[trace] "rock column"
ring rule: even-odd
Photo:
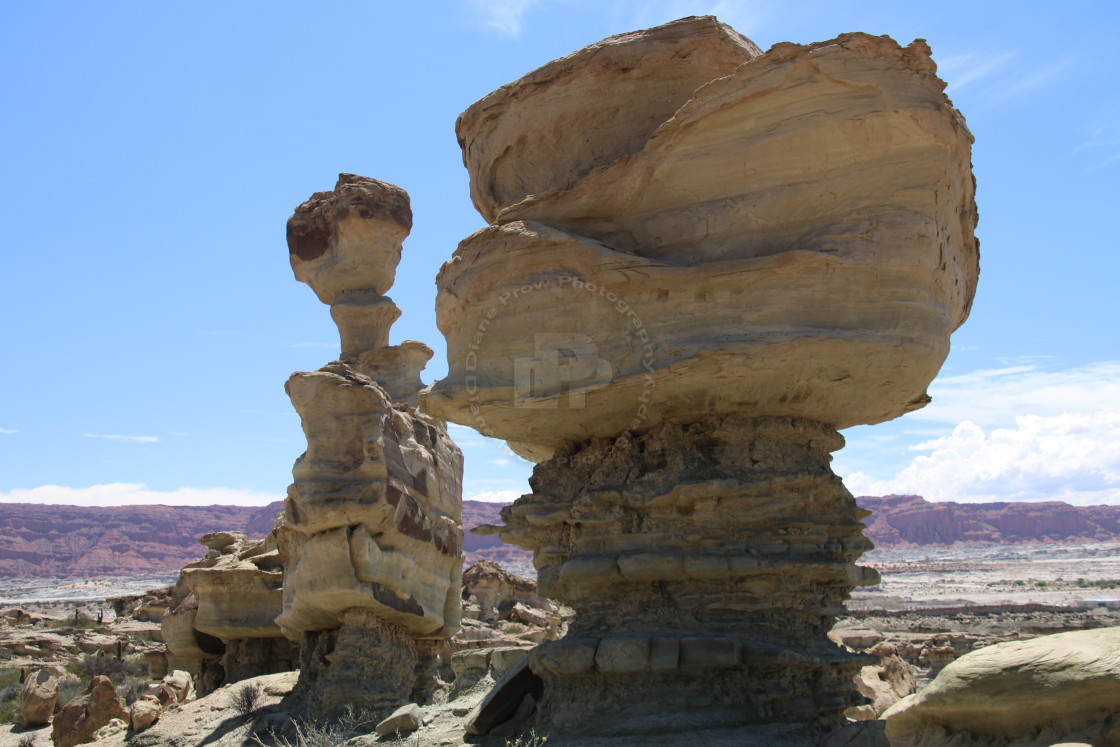
[[[448,376],[420,394],[426,411],[506,440],[513,451],[537,463],[531,491],[504,512],[503,538],[533,551],[542,592],[577,609],[566,638],[540,646],[529,663],[542,688],[527,726],[579,744],[651,744],[692,740],[727,744],[808,745],[844,723],[843,710],[858,700],[851,678],[864,662],[831,643],[825,635],[853,587],[877,580],[854,562],[871,545],[862,537],[861,512],[828,464],[844,427],[887,421],[927,404],[926,389],[947,356],[950,334],[967,318],[979,273],[969,131],[945,95],[927,46],[856,33],[809,45],[779,44],[767,51],[708,16],[607,39],[547,64],[477,101],[456,122],[475,206],[490,225],[464,240],[438,275],[437,319],[448,341]]]
[[[388,347],[389,327],[401,313],[384,293],[390,288],[412,218],[407,194],[399,188],[371,179],[342,173],[334,191],[318,193],[297,208],[288,225],[289,255],[296,277],[312,286],[321,301],[328,304],[341,336],[341,358],[312,373],[293,373],[286,385],[308,441],[307,451],[297,460],[277,535],[284,564],[283,609],[276,622],[287,637],[302,640],[300,685],[315,715],[328,716],[349,705],[380,712],[433,694],[437,658],[427,653],[458,631],[462,562],[461,493],[462,457],[442,423],[415,408],[421,370],[433,352],[415,340]]]
[[[546,699],[538,706],[538,727],[557,734],[654,734],[693,728],[697,719],[705,729],[741,729],[746,725],[780,724],[784,739],[798,738],[789,725],[809,725],[800,738],[842,722],[844,709],[858,701],[850,680],[867,658],[840,650],[825,637],[853,587],[878,582],[877,574],[854,563],[872,544],[862,535],[862,511],[829,467],[830,453],[844,442],[829,426],[794,418],[709,417],[686,425],[664,424],[629,441],[591,441],[537,465],[530,483],[535,491],[504,511],[502,539],[534,551],[541,593],[570,605],[578,612],[566,639],[541,645],[533,652],[532,670],[545,681]]]

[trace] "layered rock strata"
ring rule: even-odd
[[[872,544],[862,536],[862,511],[828,466],[829,452],[840,447],[844,440],[828,426],[791,418],[710,417],[687,425],[665,424],[616,447],[605,458],[583,461],[579,455],[612,446],[593,442],[538,465],[530,482],[534,492],[502,512],[508,526],[502,538],[534,551],[541,593],[572,606],[577,613],[564,640],[540,645],[533,653],[532,670],[543,679],[549,697],[539,705],[538,717],[556,731],[577,733],[594,723],[596,733],[666,733],[692,727],[680,721],[682,711],[701,711],[709,728],[735,728],[747,723],[778,722],[828,727],[842,722],[844,709],[861,702],[850,680],[871,658],[838,649],[826,636],[853,586],[878,582],[877,573],[854,563]],[[673,693],[674,705],[667,708],[666,693]]]
[[[263,674],[289,670],[298,665],[298,648],[285,638],[275,621],[282,609],[282,588],[284,575],[275,534],[271,534],[263,540],[249,540],[240,532],[223,531],[206,534],[199,541],[209,549],[205,558],[184,567],[168,601],[170,608],[161,620],[162,635],[167,647],[167,667],[188,671],[197,678],[199,691],[205,694],[222,685]]]
[[[377,711],[433,695],[439,658],[431,653],[460,628],[459,600],[462,569],[461,487],[462,457],[442,422],[415,409],[420,370],[433,353],[415,340],[387,347],[390,326],[401,313],[384,294],[389,289],[412,218],[407,194],[399,188],[371,179],[342,173],[334,191],[318,193],[297,208],[287,225],[292,270],[330,307],[341,336],[341,358],[314,372],[292,374],[285,388],[299,414],[309,447],[296,462],[278,534],[285,572],[282,609],[275,622],[288,638],[302,640],[300,688],[310,699],[311,711],[326,716],[349,704]]]
[[[506,440],[514,451],[538,463],[529,494],[504,511],[501,538],[533,551],[542,593],[577,609],[567,636],[534,652],[529,668],[544,683],[532,720],[536,727],[579,739],[639,740],[705,725],[740,743],[811,744],[844,722],[843,711],[860,700],[850,680],[866,661],[831,643],[825,635],[853,587],[877,580],[854,562],[871,545],[862,537],[862,512],[827,464],[843,427],[887,421],[929,402],[925,390],[948,353],[949,336],[968,316],[979,271],[969,131],[947,97],[924,41],[901,47],[889,38],[854,33],[812,45],[779,44],[766,52],[713,18],[689,18],[651,30],[615,36],[546,65],[474,103],[456,123],[475,205],[491,225],[464,240],[438,277],[437,318],[448,341],[449,375],[419,395],[426,411]]]

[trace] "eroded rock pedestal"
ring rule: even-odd
[[[475,205],[491,225],[464,240],[438,277],[437,320],[448,341],[449,375],[419,395],[426,411],[506,440],[514,451],[537,462],[529,494],[505,511],[502,538],[534,551],[541,592],[578,610],[565,639],[540,646],[530,666],[544,684],[531,724],[562,739],[652,743],[670,733],[724,734],[734,744],[807,745],[844,723],[843,709],[859,701],[851,677],[866,662],[831,643],[825,635],[852,588],[877,580],[854,563],[867,548],[856,503],[827,465],[843,427],[886,421],[927,404],[926,388],[946,358],[950,335],[968,316],[978,275],[969,131],[944,93],[926,45],[855,33],[811,45],[778,44],[766,53],[714,18],[689,18],[646,31],[615,36],[546,65],[476,101],[456,123]]]
[[[829,467],[830,453],[844,440],[830,427],[797,418],[710,417],[687,425],[664,424],[627,442],[594,442],[537,465],[531,482],[534,492],[502,512],[509,527],[502,538],[534,551],[541,593],[570,605],[578,612],[564,640],[543,644],[533,653],[532,670],[545,681],[548,697],[538,707],[540,720],[561,735],[593,725],[596,735],[673,732],[695,728],[698,718],[706,729],[738,728],[747,723],[804,724],[828,728],[843,721],[843,710],[859,701],[850,681],[870,657],[849,653],[831,643],[826,636],[853,586],[878,582],[877,574],[854,563],[872,544],[862,535],[862,511]]]
[[[298,207],[287,226],[292,269],[330,306],[342,340],[341,358],[314,372],[292,374],[285,387],[300,417],[309,448],[296,462],[277,537],[284,562],[283,608],[276,621],[287,637],[301,640],[300,690],[309,698],[311,712],[325,717],[349,705],[379,712],[412,700],[425,701],[437,687],[435,670],[442,644],[458,630],[462,562],[461,493],[462,455],[447,434],[445,424],[414,409],[421,368],[433,354],[424,344],[410,341],[388,348],[389,327],[401,312],[384,294],[391,285],[411,218],[407,194],[396,186],[344,173],[333,192],[318,193]]]

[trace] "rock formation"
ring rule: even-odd
[[[53,719],[51,738],[56,747],[71,747],[93,741],[96,733],[114,719],[122,719],[126,724],[130,716],[121,703],[109,678],[102,676],[94,676],[83,692],[64,705]]]
[[[274,622],[282,609],[282,586],[284,576],[275,535],[270,535],[263,540],[249,540],[240,532],[221,531],[203,535],[199,540],[208,550],[206,557],[184,567],[168,601],[171,607],[162,619],[161,626],[168,653],[168,667],[188,671],[197,677],[199,690],[205,694],[222,685],[257,675],[289,670],[298,665],[298,651]]]
[[[883,714],[891,744],[900,747],[923,744],[983,744],[987,745],[1036,744],[1082,741],[1097,745],[1120,745],[1120,628],[1113,627],[1096,630],[1067,632],[1028,640],[1002,643],[969,653],[946,666],[929,686],[895,704]]]
[[[616,36],[550,63],[474,103],[456,123],[475,205],[491,225],[464,240],[438,277],[437,320],[448,341],[449,375],[420,394],[425,411],[506,440],[514,451],[537,462],[529,494],[503,512],[502,539],[533,551],[541,593],[577,610],[566,638],[537,647],[529,666],[544,683],[532,725],[571,738],[632,739],[705,725],[742,741],[808,745],[842,724],[844,709],[860,701],[850,681],[866,660],[829,642],[827,632],[852,588],[878,578],[854,563],[868,547],[855,501],[829,467],[830,453],[844,444],[836,429],[888,420],[928,403],[925,390],[948,353],[949,336],[968,316],[978,273],[969,131],[944,92],[924,41],[901,47],[889,38],[854,33],[812,45],[778,44],[766,53],[714,18],[690,18],[646,31]]]
[[[412,218],[407,194],[399,188],[371,179],[342,173],[334,191],[317,193],[297,208],[287,225],[290,260],[297,279],[309,284],[323,302],[329,304],[341,338],[341,358],[314,372],[292,374],[286,385],[308,441],[307,451],[296,461],[278,536],[284,567],[283,608],[276,621],[287,637],[302,640],[300,688],[311,698],[311,711],[326,715],[348,704],[382,711],[432,694],[439,650],[460,624],[462,455],[447,434],[445,424],[416,410],[420,371],[433,352],[415,340],[387,347],[390,326],[401,312],[384,293],[390,288]]]
[[[25,728],[42,725],[49,724],[58,700],[60,683],[57,672],[43,668],[27,678],[19,695],[20,724]]]

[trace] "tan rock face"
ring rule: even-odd
[[[503,511],[502,539],[533,552],[540,590],[577,610],[565,638],[538,646],[528,665],[543,690],[530,721],[541,732],[645,744],[701,723],[742,744],[814,744],[845,722],[843,711],[861,701],[851,680],[868,660],[832,644],[826,635],[852,588],[878,578],[854,563],[867,548],[856,502],[829,468],[830,453],[844,444],[836,429],[895,418],[928,402],[925,390],[947,355],[950,335],[968,316],[978,274],[969,131],[946,96],[924,41],[902,47],[889,38],[854,33],[812,45],[779,44],[765,53],[714,18],[689,18],[646,31],[617,36],[553,62],[478,101],[461,116],[457,128],[475,204],[490,225],[464,240],[438,276],[437,319],[448,341],[448,376],[419,394],[425,411],[506,440],[516,452],[538,463],[528,494]]]
[[[383,389],[346,366],[333,363],[311,374],[294,374],[286,387],[303,421],[309,447],[292,470],[296,480],[289,492],[282,539],[288,579],[284,589],[284,609],[277,622],[291,638],[301,632],[338,627],[341,612],[354,607],[366,607],[418,637],[448,637],[459,627],[458,602],[461,571],[461,454],[447,436],[441,423],[418,412],[397,410]]]
[[[51,737],[55,747],[71,747],[93,741],[98,730],[107,725],[114,719],[120,719],[127,724],[129,715],[121,703],[109,678],[102,676],[95,676],[82,694],[65,704],[54,718]]]
[[[57,675],[47,669],[40,669],[35,674],[28,677],[25,682],[19,697],[19,707],[21,723],[24,728],[49,724],[59,697],[59,680]]]
[[[415,340],[387,347],[390,326],[401,313],[384,294],[389,289],[412,218],[405,191],[371,179],[342,174],[334,192],[317,194],[298,208],[288,224],[290,254],[297,279],[308,283],[330,308],[342,341],[342,358],[314,372],[292,374],[285,388],[300,416],[309,447],[296,463],[277,537],[284,567],[283,608],[276,621],[288,638],[302,641],[300,685],[316,714],[328,715],[350,703],[378,711],[430,693],[435,656],[425,655],[430,643],[444,641],[458,630],[462,555],[461,453],[448,436],[445,424],[416,410],[421,370],[433,352]]]
[[[335,189],[330,192],[319,192],[297,207],[287,226],[287,239],[292,267],[297,279],[312,286],[320,300],[329,305],[334,304],[340,294],[350,291],[370,289],[382,295],[391,287],[401,255],[401,244],[413,225],[408,193],[398,187],[372,179],[351,174],[340,174]]]
[[[1120,739],[1120,628],[1106,628],[1097,630],[1077,631],[993,645],[967,654],[946,666],[929,686],[895,704],[883,714],[892,746],[925,744],[931,739],[997,744],[1085,741],[1094,744],[1116,744]]]
[[[211,549],[206,557],[184,567],[170,599],[172,606],[162,619],[161,626],[170,665],[200,677],[200,688],[206,693],[215,687],[247,677],[277,671],[276,663],[256,662],[256,669],[237,659],[230,649],[240,650],[239,641],[254,639],[277,640],[288,646],[275,620],[282,610],[283,571],[275,536],[271,534],[263,540],[247,540],[241,532],[215,532],[200,537],[200,543]],[[290,651],[281,651],[273,659],[292,667]]]
[[[949,334],[967,318],[978,274],[969,132],[946,96],[922,41],[903,48],[886,38],[855,34],[808,46],[780,45],[758,57],[726,26],[719,35],[730,61],[703,66],[685,51],[711,42],[714,20],[693,19],[603,42],[611,52],[611,66],[583,50],[526,76],[478,102],[462,116],[458,127],[476,203],[493,225],[466,239],[439,275],[438,320],[448,340],[449,375],[425,395],[428,411],[508,440],[517,452],[539,462],[564,443],[639,431],[701,412],[804,416],[837,428],[888,420],[925,404],[925,389],[947,355]],[[624,78],[647,66],[687,67],[704,79],[684,95],[620,105],[604,78]],[[586,109],[589,123],[568,123],[569,133],[595,132],[596,112],[634,105],[657,126],[604,128],[598,157],[589,157],[545,125]],[[526,417],[529,409],[547,409],[548,418]],[[671,30],[675,45],[660,39]]]

